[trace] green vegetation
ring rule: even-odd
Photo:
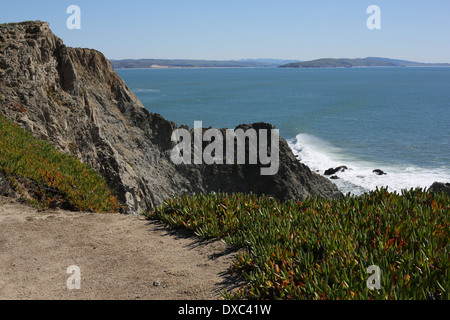
[[[148,219],[159,219],[175,228],[186,228],[203,238],[221,238],[236,249],[241,249],[230,271],[242,274],[249,283],[233,293],[222,292],[225,299],[427,299],[448,299],[450,287],[449,266],[449,226],[448,217],[450,202],[449,196],[442,193],[434,193],[420,189],[405,190],[401,194],[388,192],[382,188],[358,197],[349,195],[342,199],[330,201],[312,197],[301,202],[293,201],[282,202],[268,197],[244,194],[220,194],[185,196],[169,200],[153,212],[145,214]],[[369,290],[366,283],[370,276],[366,271],[371,264],[381,268],[381,290]]]
[[[0,171],[6,175],[16,191],[28,202],[42,208],[54,207],[58,206],[66,209],[95,212],[118,212],[119,204],[106,184],[104,178],[94,171],[87,165],[83,164],[75,157],[61,153],[48,143],[34,138],[31,134],[17,126],[0,114]]]

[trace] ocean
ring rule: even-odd
[[[169,120],[192,127],[195,121],[202,121],[204,127],[233,128],[242,123],[268,122],[280,129],[280,135],[287,140],[294,153],[305,164],[322,175],[329,168],[345,165],[349,170],[335,174],[340,178],[333,181],[344,194],[350,193],[358,195],[379,187],[387,187],[390,192],[419,187],[428,188],[435,181],[450,182],[450,68],[430,68],[426,67],[408,68],[379,68],[366,68],[283,69],[271,68],[201,69],[166,69],[116,70],[121,77],[149,111],[160,114]],[[373,173],[373,169],[380,169],[387,174],[379,176]]]

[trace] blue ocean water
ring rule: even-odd
[[[242,123],[267,122],[274,124],[302,162],[321,174],[330,167],[345,165],[350,169],[338,174],[340,180],[333,180],[343,192],[357,194],[386,185],[392,191],[415,187],[428,187],[435,181],[450,182],[450,68],[423,68],[372,68],[278,69],[274,68],[232,69],[166,69],[116,70],[126,83],[149,111],[160,114],[170,120],[193,127],[195,121],[202,121],[204,127],[233,128]],[[374,168],[383,170],[388,175],[378,176],[373,173]]]

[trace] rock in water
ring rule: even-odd
[[[373,173],[377,174],[378,175],[386,175],[388,174],[383,171],[379,169],[375,169],[374,171],[373,169]]]
[[[324,174],[325,175],[333,175],[338,172],[346,172],[344,171],[348,169],[348,167],[344,166],[340,166],[335,168],[330,168],[325,171]]]
[[[450,183],[448,183],[434,182],[430,188],[431,191],[436,192],[443,192],[449,195],[450,195]]]
[[[91,166],[105,177],[109,186],[116,192],[119,201],[127,206],[129,213],[140,213],[144,210],[150,210],[172,196],[188,193],[229,192],[250,192],[272,196],[282,199],[301,199],[314,195],[330,198],[335,198],[343,196],[334,184],[315,173],[296,159],[285,140],[280,137],[280,162],[278,174],[271,176],[260,176],[259,171],[260,165],[177,165],[171,162],[170,153],[175,144],[171,140],[172,133],[178,125],[146,110],[113,69],[109,61],[97,50],[66,47],[61,39],[54,35],[46,22],[34,21],[0,25],[0,103],[0,111],[37,137],[48,141],[64,152],[72,154]],[[265,126],[255,124],[242,126],[257,130]],[[10,107],[19,105],[22,111]]]

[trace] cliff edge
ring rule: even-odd
[[[120,202],[125,204],[129,213],[140,213],[144,210],[150,210],[170,197],[186,193],[229,192],[250,192],[272,196],[282,199],[302,199],[316,194],[330,199],[343,196],[334,184],[313,172],[296,159],[284,139],[280,138],[280,164],[278,174],[271,176],[258,175],[260,165],[175,165],[171,160],[170,155],[175,143],[171,141],[172,132],[178,128],[177,124],[147,110],[119,77],[103,54],[95,50],[68,47],[51,31],[48,23],[39,21],[28,21],[0,25],[0,110],[5,116],[33,134],[36,138],[47,140],[63,152],[73,154],[105,177],[109,186],[114,189]],[[241,125],[246,128],[274,128],[268,124]]]

